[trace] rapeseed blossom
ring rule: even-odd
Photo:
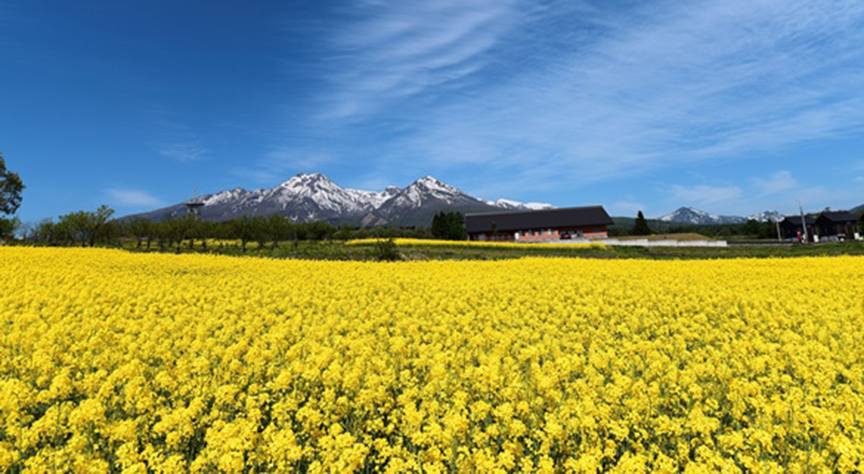
[[[134,254],[115,250],[0,248],[0,471],[123,472],[226,472],[307,470],[314,472],[649,472],[847,472],[864,470],[864,258],[854,257],[766,260],[664,261],[529,258],[494,262],[317,262],[191,255]]]
[[[405,238],[395,238],[393,240],[396,245],[403,246],[410,246],[414,245],[425,246],[433,246],[491,248],[519,248],[524,249],[529,248],[564,249],[595,248],[599,249],[606,248],[605,244],[599,242],[583,243],[539,243],[496,241],[471,241],[465,240],[461,241],[447,240],[419,239]],[[365,239],[355,239],[346,241],[346,245],[366,245],[378,243],[386,239],[374,238],[369,238]]]

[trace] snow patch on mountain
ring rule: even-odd
[[[547,203],[529,202],[525,203],[506,199],[499,199],[495,201],[484,201],[490,205],[504,209],[521,210],[542,210],[553,209],[556,207]]]
[[[432,214],[442,210],[456,210],[462,212],[488,212],[496,209],[523,210],[550,209],[555,207],[544,203],[524,203],[503,199],[492,202],[476,198],[431,176],[422,177],[404,188],[390,186],[381,191],[361,190],[341,187],[320,173],[301,173],[273,188],[263,188],[252,191],[238,188],[200,197],[195,200],[204,204],[200,212],[204,219],[223,221],[244,215],[263,216],[277,213],[287,215],[298,222],[319,220],[356,223],[363,225],[426,225]],[[187,210],[183,203],[140,215],[149,218],[162,219],[183,214]]]
[[[746,218],[749,220],[753,220],[759,222],[779,222],[784,219],[784,215],[777,211],[769,210],[751,215]]]
[[[724,216],[715,214],[711,214],[691,207],[682,207],[672,212],[660,217],[659,220],[664,222],[680,224],[700,225],[711,224],[725,224],[742,223],[746,222],[746,218],[735,216]]]

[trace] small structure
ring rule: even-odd
[[[487,241],[491,240],[529,242],[540,242],[560,239],[563,233],[574,239],[594,239],[607,237],[607,226],[615,224],[602,206],[589,206],[544,210],[466,214],[465,219],[469,240]]]
[[[184,204],[187,206],[188,213],[196,217],[200,218],[200,209],[204,206],[204,202],[197,201],[191,200],[193,201],[188,201]]]
[[[815,222],[819,232],[820,238],[826,240],[855,240],[859,237],[856,225],[858,219],[853,215],[846,211],[823,211]]]
[[[786,216],[780,223],[780,227],[786,240],[793,240],[804,239],[805,231],[801,216]],[[809,216],[805,216],[804,219],[806,227],[806,234],[809,241],[813,243],[814,237],[814,230],[816,221]]]

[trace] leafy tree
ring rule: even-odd
[[[124,234],[136,240],[136,248],[140,249],[142,247],[144,239],[151,235],[152,222],[150,220],[142,218],[134,218],[134,219],[127,221],[123,224],[123,228]],[[149,248],[149,239],[148,240],[148,250]]]
[[[402,259],[402,257],[398,250],[398,247],[392,237],[388,239],[378,241],[375,245],[375,255],[379,261],[397,261]]]
[[[343,225],[334,233],[333,238],[342,241],[346,241],[350,240],[352,236],[355,232],[354,228],[348,225]]]
[[[240,217],[229,222],[230,235],[233,239],[237,239],[241,241],[241,246],[242,252],[246,252],[248,242],[255,239],[256,235],[256,223],[254,219],[246,215]]]
[[[443,238],[445,225],[444,221],[443,212],[437,212],[433,217],[431,228],[431,232],[434,238]]]
[[[431,230],[432,236],[439,239],[448,240],[464,240],[468,237],[464,222],[464,215],[460,212],[444,212],[442,211],[435,214],[433,218]]]
[[[104,205],[99,207],[96,211],[78,211],[60,217],[60,224],[65,226],[73,240],[80,242],[84,246],[89,246],[93,247],[98,237],[105,231],[107,224],[115,211]]]
[[[640,210],[634,223],[633,229],[631,233],[633,235],[650,235],[652,232],[648,223],[644,216],[643,212]]]
[[[196,222],[192,232],[193,237],[201,240],[202,249],[207,251],[207,240],[213,238],[217,238],[220,231],[219,225],[215,222],[204,220],[199,217]]]
[[[58,231],[57,224],[50,219],[46,219],[37,224],[34,231],[34,240],[37,242],[50,245],[59,243],[61,239]]]
[[[15,233],[21,224],[18,218],[5,219],[7,218],[0,218],[0,241],[5,240],[10,240],[14,238]]]
[[[271,250],[277,250],[280,241],[288,240],[291,236],[292,232],[292,223],[288,217],[280,214],[273,214],[267,218],[267,229],[272,239]]]
[[[167,219],[161,223],[163,227],[163,236],[171,243],[175,245],[175,250],[178,254],[181,248],[182,242],[187,239],[193,234],[197,222],[197,218],[194,214],[188,213],[176,218]]]
[[[18,174],[7,170],[4,158],[0,152],[0,213],[10,215],[14,214],[20,206],[22,198],[22,193],[25,188]]]
[[[744,234],[748,236],[754,236],[759,237],[763,233],[762,231],[763,225],[757,221],[752,219],[748,219],[746,223],[742,226],[741,231]]]
[[[266,246],[266,242],[272,238],[269,218],[262,216],[256,216],[252,218],[255,230],[254,231],[254,239],[258,245],[258,251],[263,250]]]
[[[327,222],[316,221],[304,225],[307,229],[307,235],[310,240],[316,241],[320,241],[332,238],[332,236],[335,232],[336,228],[330,224],[326,223]]]

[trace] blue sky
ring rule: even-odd
[[[716,213],[745,215],[768,209],[792,212],[800,199],[807,209],[846,208],[864,203],[864,2],[857,0],[778,0],[628,1],[532,0],[318,1],[0,0],[0,152],[28,185],[19,215],[28,222],[106,204],[125,214],[179,202],[193,195],[236,187],[272,187],[300,172],[322,172],[342,186],[368,189],[407,184],[428,173],[481,198],[549,202],[558,206],[602,204],[614,215],[661,215],[685,204]]]

